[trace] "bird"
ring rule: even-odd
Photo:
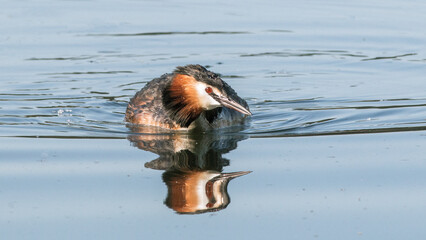
[[[235,91],[226,82],[221,79],[219,75],[208,70],[204,67],[198,64],[192,64],[184,66],[178,66],[172,73],[164,74],[160,77],[152,80],[148,83],[130,99],[126,110],[125,121],[131,124],[158,127],[162,129],[175,130],[185,130],[200,129],[204,130],[228,127],[236,125],[243,125],[246,119],[252,114],[246,101],[239,97]]]

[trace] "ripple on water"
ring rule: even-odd
[[[68,37],[67,41],[85,42],[89,45],[74,44],[70,51],[64,51],[73,44],[52,46],[52,51],[47,50],[23,57],[16,63],[25,74],[21,75],[11,70],[5,75],[13,77],[0,87],[0,124],[2,128],[0,136],[30,136],[123,137],[130,132],[123,121],[127,100],[150,80],[172,70],[175,66],[193,63],[206,65],[228,82],[248,101],[253,114],[250,125],[240,133],[254,137],[269,137],[424,130],[426,126],[426,99],[421,89],[426,89],[423,78],[425,55],[414,48],[424,39],[417,35],[403,37],[391,32],[388,37],[394,41],[383,41],[383,37],[372,32],[353,32],[354,36],[343,39],[333,31],[324,32],[322,36],[316,36],[312,33],[290,29],[286,30],[239,29],[218,31],[143,31],[79,33]],[[412,40],[412,47],[399,50],[392,50],[396,44],[407,38]],[[361,37],[368,37],[367,45]]]
[[[426,130],[425,110],[426,99],[422,98],[416,99],[407,98],[395,99],[367,99],[363,100],[351,99],[338,99],[312,98],[313,99],[277,100],[250,99],[249,101],[253,114],[250,124],[242,133],[254,137],[275,137],[338,134],[382,132]],[[4,112],[0,117],[0,126],[7,127],[13,130],[3,132],[3,136],[19,135],[30,136],[54,136],[58,135],[88,137],[93,136],[116,137],[123,137],[129,132],[123,121],[124,113],[129,95],[111,96],[109,92],[90,91],[84,95],[66,96],[55,96],[51,94],[44,94],[42,89],[37,93],[13,94],[1,94],[1,101],[8,103],[3,106]],[[18,131],[16,135],[11,133],[18,128],[26,131]],[[21,106],[17,109],[13,109],[17,105]],[[123,88],[127,86],[122,84]]]
[[[276,137],[280,136],[340,134],[383,132],[425,130],[426,99],[396,99],[364,100],[360,101],[352,100],[331,100],[317,99],[315,100],[300,101],[278,102],[275,105],[271,100],[266,103],[256,104],[261,106],[255,110],[258,114],[253,117],[253,121],[250,129],[246,130],[246,132],[257,137]],[[270,111],[275,107],[281,109],[281,111],[275,109],[275,113]]]

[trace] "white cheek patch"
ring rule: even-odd
[[[206,110],[211,110],[213,109],[221,106],[221,104],[214,99],[204,90],[209,86],[204,83],[200,82],[197,82],[195,87],[198,96],[199,102],[202,108]],[[219,92],[218,91],[217,89],[213,88],[212,88],[215,93]]]

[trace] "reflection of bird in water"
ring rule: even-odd
[[[230,199],[227,190],[227,186],[229,181],[234,178],[250,173],[250,171],[245,171],[229,173],[221,173],[217,171],[206,170],[202,171],[182,171],[177,170],[173,171],[166,171],[163,175],[163,180],[166,184],[168,188],[168,195],[165,201],[165,204],[179,213],[199,213],[217,211],[227,207],[230,202]]]
[[[171,74],[165,74],[159,78],[154,79],[138,92],[135,95],[130,101],[127,108],[125,120],[130,123],[157,127],[176,130],[187,130],[197,128],[205,130],[209,129],[226,127],[234,125],[242,125],[247,115],[251,115],[247,103],[237,95],[233,89],[216,74],[207,70],[203,67],[199,65],[188,65],[183,67],[177,67],[175,71]]]
[[[135,147],[158,154],[158,158],[145,164],[145,167],[160,170],[166,170],[163,174],[163,179],[168,189],[168,194],[164,204],[179,213],[200,213],[220,210],[227,207],[230,201],[227,189],[228,184],[231,179],[250,173],[249,171],[226,173],[222,173],[223,167],[228,166],[230,161],[222,157],[222,154],[229,152],[237,147],[237,142],[242,140],[246,137],[242,135],[200,134],[162,134],[154,135],[140,134],[128,135],[128,138]],[[132,131],[146,133],[147,129],[143,127],[132,127]]]

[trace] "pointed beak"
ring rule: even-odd
[[[238,177],[251,173],[253,171],[239,171],[239,172],[223,173],[218,176],[218,178],[222,179],[226,179],[228,180]]]
[[[251,116],[252,114],[248,109],[244,107],[240,104],[233,100],[221,95],[217,95],[213,93],[212,93],[209,95],[213,98],[223,106],[228,108],[233,109],[241,113]]]

